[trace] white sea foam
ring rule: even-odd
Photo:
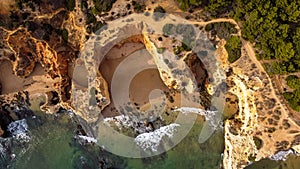
[[[78,136],[80,139],[88,141],[90,143],[96,143],[97,141],[98,140],[92,137],[85,136],[81,135],[78,135]]]
[[[209,118],[213,116],[216,112],[216,111],[203,110],[203,109],[191,107],[180,107],[180,108],[173,110],[175,111],[179,111],[183,113],[195,113],[201,115],[202,115]]]
[[[25,119],[21,119],[23,120],[18,120],[13,122],[9,124],[7,130],[11,133],[13,137],[17,139],[22,141],[29,142],[30,138],[30,136],[28,134],[28,125]]]
[[[173,123],[169,125],[165,126],[159,128],[154,131],[152,131],[150,127],[148,130],[147,126],[143,126],[143,122],[133,122],[129,117],[129,116],[124,115],[120,115],[120,116],[111,117],[107,118],[104,119],[104,123],[109,124],[109,125],[114,124],[120,129],[123,127],[133,127],[136,132],[139,133],[143,133],[138,135],[135,139],[136,144],[140,147],[145,150],[157,151],[157,149],[163,137],[166,136],[170,138],[173,136],[173,132],[176,131],[176,127],[180,126],[179,124]],[[199,108],[187,107],[183,107],[173,110],[175,111],[179,111],[185,114],[190,113],[195,113],[204,116],[207,121],[209,121],[210,126],[212,126],[215,130],[218,126],[218,121],[216,121],[215,116],[216,111],[212,111],[200,109]],[[141,124],[137,126],[137,123]]]
[[[270,159],[278,161],[278,160],[282,160],[285,161],[286,160],[288,155],[290,154],[294,154],[294,151],[290,149],[286,151],[280,151],[274,155],[269,157],[271,158]]]
[[[131,127],[133,126],[133,122],[130,120],[129,116],[121,115],[118,116],[105,118],[104,121],[104,122],[108,124],[110,123],[114,123],[119,129],[123,127]]]
[[[153,132],[145,133],[138,135],[135,139],[136,144],[140,147],[145,150],[157,151],[157,149],[163,137],[166,136],[170,138],[172,137],[176,127],[180,126],[179,124],[173,123],[172,124],[165,126],[161,127]]]
[[[215,113],[216,115],[217,111],[204,110],[199,108],[189,107],[182,107],[174,110],[175,111],[179,111],[183,113],[193,113],[198,114],[204,116],[207,121],[210,121],[210,125],[216,129],[219,125],[218,126],[219,121],[216,121],[215,117]]]
[[[16,121],[15,121],[9,124],[8,126],[8,130],[12,135],[16,135],[27,132],[28,131],[28,127],[27,123],[25,119],[20,120]]]

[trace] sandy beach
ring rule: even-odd
[[[9,94],[21,91],[27,91],[31,94],[40,93],[44,93],[48,91],[54,90],[54,84],[58,82],[59,82],[59,78],[52,79],[49,75],[48,76],[41,65],[37,63],[34,69],[30,75],[26,78],[21,78],[13,74],[13,68],[11,63],[7,60],[0,60],[0,81],[2,85],[2,94]]]
[[[166,104],[167,102],[168,107],[180,106],[180,94],[170,90],[163,82],[160,76],[159,72],[157,68],[152,68],[150,69],[143,70],[137,73],[131,81],[129,89],[129,96],[130,100],[138,109],[142,110],[146,110],[150,108],[149,96],[150,96],[152,91],[159,89],[161,93],[165,93],[166,97],[168,98]],[[103,76],[106,80],[108,84],[109,88],[109,92],[111,93],[111,87],[112,79],[116,70],[122,61],[128,57],[129,55],[138,50],[145,49],[143,44],[137,43],[126,43],[120,47],[113,47],[108,53],[101,63],[99,69]],[[102,113],[105,117],[109,117],[114,116],[120,114],[116,110],[114,106],[113,100],[111,100],[111,104],[104,109]],[[154,101],[156,98],[150,98]]]

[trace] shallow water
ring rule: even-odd
[[[203,120],[200,116],[191,131],[179,144],[169,151],[164,154],[144,159],[132,159],[117,156],[104,151],[98,145],[91,145],[83,146],[73,139],[76,131],[76,125],[69,116],[68,114],[60,114],[56,117],[52,115],[39,115],[34,119],[27,119],[30,131],[31,140],[27,143],[21,145],[13,146],[12,152],[16,155],[16,159],[11,162],[9,168],[20,169],[80,169],[95,169],[100,167],[100,163],[103,163],[104,168],[147,169],[155,169],[159,168],[168,169],[219,169],[221,165],[221,155],[224,149],[223,131],[220,129],[216,131],[209,140],[202,144],[198,144],[198,139],[202,126]],[[290,155],[287,161],[283,162],[279,162],[268,160],[262,160],[247,167],[247,169],[298,169],[300,165],[300,158]]]
[[[11,164],[10,168],[23,169],[33,168],[58,169],[88,168],[92,169],[100,167],[100,161],[104,162],[106,167],[117,168],[135,169],[146,168],[152,169],[162,168],[167,169],[182,168],[209,169],[220,168],[221,158],[221,154],[224,147],[223,142],[222,131],[220,130],[216,132],[208,141],[203,144],[198,144],[198,137],[202,127],[201,117],[195,124],[191,131],[183,141],[165,154],[145,159],[133,159],[116,156],[102,150],[96,145],[82,146],[73,139],[76,131],[76,125],[72,121],[67,114],[60,114],[57,118],[52,115],[40,116],[36,118],[27,120],[30,130],[31,140],[23,146],[17,146],[13,148],[13,153],[16,153],[16,158]]]
[[[203,121],[199,118],[190,132],[179,144],[165,154],[153,157],[146,159],[132,159],[128,160],[127,168],[133,169],[138,168],[144,168],[155,169],[159,168],[168,169],[174,169],[178,168],[179,169],[183,168],[192,169],[215,169],[220,168],[221,160],[221,153],[223,152],[224,146],[223,134],[221,130],[216,131],[210,139],[203,144],[199,144],[198,141],[199,134],[201,130]]]
[[[87,158],[84,156],[87,156],[83,150],[81,150],[73,139],[74,133],[76,127],[69,117],[65,115],[59,115],[59,117],[55,117],[52,115],[45,115],[47,116],[38,117],[34,119],[27,119],[29,126],[31,138],[30,142],[26,143],[26,147],[17,147],[13,150],[16,152],[16,159],[11,168],[22,169],[30,169],[28,168],[36,169],[40,168],[51,169],[69,169],[76,168],[76,161],[80,161],[81,158]],[[94,164],[86,164],[91,166],[96,167],[96,163]],[[93,160],[85,160],[88,161],[95,161]]]
[[[268,159],[264,159],[254,163],[251,165],[245,168],[246,169],[299,169],[300,167],[300,157],[298,156],[293,155],[289,155],[286,161],[275,161]]]

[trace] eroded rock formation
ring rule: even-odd
[[[72,109],[80,116],[88,122],[95,122],[99,115],[99,111],[86,112],[90,105],[97,105],[101,111],[111,104],[108,82],[102,75],[98,68],[93,67],[96,59],[92,57],[80,58],[88,38],[104,38],[102,45],[108,45],[107,49],[100,49],[104,51],[116,46],[120,47],[131,42],[142,44],[151,55],[158,69],[160,77],[165,85],[173,91],[172,96],[168,96],[169,100],[174,102],[176,91],[185,87],[188,92],[192,93],[197,88],[201,88],[200,94],[201,100],[205,102],[200,107],[209,107],[211,97],[217,90],[225,76],[224,72],[217,72],[217,68],[221,67],[227,71],[227,81],[228,91],[236,97],[237,107],[231,118],[225,121],[225,147],[223,164],[225,168],[241,168],[256,160],[269,157],[280,151],[292,148],[299,152],[300,134],[298,115],[290,113],[280,97],[276,94],[270,79],[259,63],[249,57],[246,50],[242,47],[243,55],[237,62],[230,65],[227,61],[226,51],[224,47],[225,42],[221,40],[218,44],[218,49],[215,55],[213,51],[206,52],[199,49],[192,52],[185,51],[180,53],[181,42],[168,37],[151,33],[152,30],[143,23],[128,24],[134,17],[116,23],[118,27],[107,36],[98,36],[102,27],[107,24],[112,25],[115,19],[121,18],[134,12],[140,12],[146,9],[146,5],[152,8],[157,4],[152,4],[128,5],[131,1],[111,1],[107,4],[95,4],[91,1],[71,1],[75,4],[66,4],[65,1],[45,0],[27,2],[21,1],[17,4],[12,1],[0,2],[1,9],[0,14],[0,60],[10,61],[15,76],[24,80],[21,89],[28,92],[19,92],[7,93],[4,89],[4,80],[0,78],[0,94],[5,92],[5,97],[0,97],[0,108],[1,120],[0,136],[8,136],[7,125],[13,121],[33,115],[29,108],[28,95],[38,93],[45,93],[47,100],[40,108],[46,112],[55,113],[61,108]],[[122,31],[123,35],[131,35],[119,42],[107,44],[104,43],[113,39],[117,35],[115,31]],[[194,81],[179,75],[187,73],[181,70],[186,64],[191,71],[191,74],[195,77]],[[94,85],[89,86],[89,77],[81,77],[79,73],[93,75]],[[217,60],[204,59],[200,61],[196,54],[209,58],[213,56],[217,56]],[[44,69],[42,75],[35,75],[35,69],[40,66]],[[212,45],[196,41],[196,45],[201,47],[208,46],[213,49]],[[178,57],[178,61],[172,60],[171,55],[174,51]],[[97,5],[105,6],[105,11],[97,11]],[[87,68],[72,70],[76,64]],[[164,25],[153,24],[150,26],[162,28]],[[71,93],[72,88],[80,89]],[[76,102],[78,107],[74,107],[73,102]],[[88,95],[86,93],[92,94],[92,98]]]

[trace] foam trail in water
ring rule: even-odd
[[[269,157],[271,158],[270,159],[278,161],[278,160],[282,160],[285,161],[286,160],[288,155],[290,154],[294,154],[294,151],[290,149],[286,151],[280,151],[274,155]]]
[[[97,143],[97,139],[95,139],[95,138],[82,135],[78,135],[78,139],[79,138],[88,142],[89,143]]]
[[[121,115],[118,116],[105,118],[104,121],[106,124],[113,123],[120,129],[120,128],[125,127],[131,127],[133,126],[133,122],[130,120],[129,116]]]
[[[161,127],[153,132],[145,133],[138,135],[135,139],[136,144],[140,147],[145,150],[157,151],[157,149],[163,137],[166,136],[170,138],[172,137],[175,130],[177,130],[174,128],[180,126],[179,124],[173,123],[172,124],[165,126]]]
[[[204,110],[199,108],[189,107],[182,107],[174,110],[175,111],[179,111],[183,113],[193,113],[198,114],[204,116],[207,121],[210,121],[210,125],[215,129],[218,127],[218,123],[215,119],[215,113],[216,115],[217,111]]]

